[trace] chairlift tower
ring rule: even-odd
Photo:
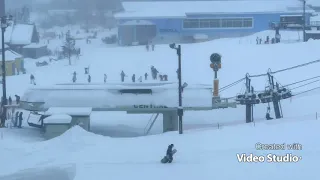
[[[282,118],[282,115],[280,109],[280,98],[278,93],[279,89],[279,86],[277,82],[277,85],[275,85],[273,76],[272,76],[270,72],[271,72],[269,68],[268,74],[267,72],[269,83],[269,89],[271,93],[272,100],[275,114],[275,118],[278,119]]]
[[[242,105],[245,105],[246,107],[246,123],[250,123],[253,122],[253,105],[255,104],[259,104],[261,100],[257,99],[257,95],[254,93],[254,89],[251,85],[251,81],[249,73],[248,75],[247,73],[245,79],[246,81],[246,90],[244,94],[237,95],[236,100],[238,102]]]

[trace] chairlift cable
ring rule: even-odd
[[[306,93],[317,89],[320,89],[320,85],[319,87],[317,87],[304,91],[301,92],[293,95],[294,96],[298,96],[298,95]]]
[[[318,82],[320,81],[320,79],[318,80],[316,80],[305,84],[289,89],[292,90],[302,87],[306,86],[313,83]]]
[[[221,92],[233,86],[234,86],[244,80],[246,78],[243,78],[230,84],[219,89],[219,92]]]
[[[298,81],[294,82],[290,84],[285,85],[282,87],[285,87],[297,84],[303,82],[311,80],[317,78],[319,78],[320,76],[317,76],[310,78]]]
[[[309,62],[294,66],[288,68],[282,69],[272,72],[270,72],[270,74],[274,74],[279,73],[281,72],[290,70],[306,66],[311,64],[318,63],[320,62],[320,59],[312,61]],[[266,76],[269,74],[265,73],[263,74],[254,75],[250,75],[248,76],[252,78],[257,77]]]

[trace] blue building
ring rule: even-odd
[[[200,37],[208,39],[212,39],[226,37],[236,37],[243,36],[270,29],[271,23],[284,23],[301,25],[303,22],[303,3],[291,0],[275,1],[194,1],[134,2],[123,2],[123,6],[125,11],[115,14],[118,25],[118,37],[120,45],[145,44],[151,41],[155,43],[188,42],[194,42]],[[306,24],[310,24],[310,17],[314,11],[308,7],[306,9]]]

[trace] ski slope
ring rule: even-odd
[[[39,134],[39,130],[27,127],[22,129],[0,129],[0,145],[1,163],[6,164],[0,168],[0,179],[5,180],[1,175],[6,175],[30,168],[35,168],[45,174],[50,172],[50,168],[58,167],[62,170],[66,167],[72,166],[71,171],[67,168],[68,173],[75,175],[75,180],[136,179],[217,179],[221,180],[238,179],[259,179],[263,180],[276,179],[313,179],[319,176],[315,165],[319,160],[318,154],[320,146],[318,138],[319,123],[317,119],[319,91],[315,90],[305,93],[282,102],[282,109],[285,118],[278,121],[263,121],[266,111],[266,105],[255,105],[254,112],[255,124],[243,124],[245,117],[244,107],[240,106],[236,109],[225,109],[203,112],[186,112],[184,116],[185,134],[181,136],[174,132],[143,137],[127,138],[111,138],[113,137],[140,136],[150,117],[149,115],[129,115],[122,113],[97,112],[92,114],[92,120],[91,124],[93,133],[86,132],[79,127],[75,127],[59,137],[48,141],[42,141]],[[320,41],[311,41],[304,43],[287,43],[299,40],[299,32],[282,32],[282,37],[288,41],[280,44],[268,45],[255,45],[256,36],[264,37],[273,33],[269,31],[259,33],[249,37],[216,40],[202,43],[182,45],[182,74],[183,82],[190,84],[212,84],[213,74],[210,64],[209,57],[212,53],[220,53],[222,57],[222,69],[217,73],[222,87],[245,77],[246,73],[252,75],[266,73],[269,68],[274,71],[319,59],[320,55],[319,47]],[[102,44],[99,38],[86,45],[84,40],[77,41],[77,45],[81,48],[82,55],[79,60],[73,59],[70,67],[67,60],[54,62],[45,67],[35,67],[35,62],[48,59],[36,60],[26,59],[26,68],[29,74],[8,77],[8,95],[22,94],[30,87],[29,80],[30,72],[34,75],[38,86],[51,86],[58,83],[70,83],[75,70],[78,74],[78,83],[86,83],[87,78],[84,74],[84,68],[90,66],[90,73],[93,83],[103,83],[103,73],[108,74],[108,83],[119,83],[121,69],[127,74],[126,82],[130,82],[133,72],[138,77],[149,71],[153,64],[161,73],[169,75],[169,81],[175,81],[176,77],[177,61],[176,53],[166,45],[160,45],[156,47],[154,52],[146,52],[145,47],[140,46],[132,47],[111,47]],[[239,163],[237,159],[237,153],[252,153],[256,155],[265,155],[269,153],[282,154],[290,153],[303,157],[298,163]],[[275,78],[283,85],[319,75],[320,63],[311,65],[275,74]],[[259,151],[254,149],[257,142],[266,143],[299,143],[303,146],[302,150],[288,151]],[[174,157],[174,163],[169,165],[160,164],[160,160],[164,155],[167,146],[173,143],[179,152]],[[242,91],[245,84],[241,83],[221,93],[222,97],[231,97]],[[268,79],[264,76],[257,78],[252,78],[252,84],[256,90],[264,90]],[[317,87],[320,83],[316,83],[293,90],[294,94]],[[158,120],[152,130],[152,135],[161,132],[162,122]],[[59,40],[52,40],[49,47],[53,48],[59,46]],[[102,134],[112,137],[101,136],[96,134]]]

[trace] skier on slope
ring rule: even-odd
[[[167,154],[168,159],[168,163],[171,163],[173,160],[173,149],[174,145],[172,144],[170,144],[167,149],[166,156]]]

